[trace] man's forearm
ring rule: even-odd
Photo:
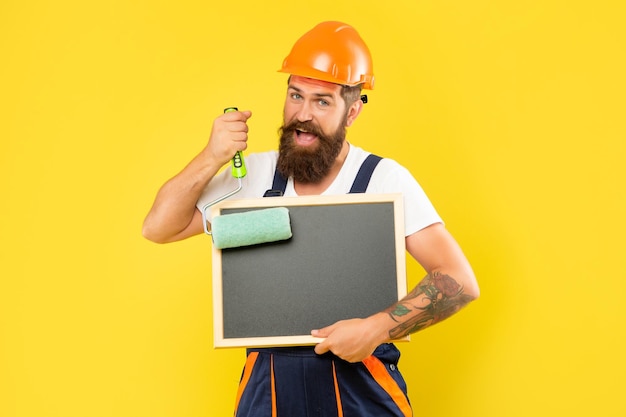
[[[476,297],[463,293],[463,288],[453,277],[438,272],[434,272],[426,276],[407,296],[385,311],[398,324],[389,331],[390,340],[397,339],[418,331],[441,321],[454,314],[474,299]]]
[[[143,234],[146,238],[158,242],[165,242],[169,241],[188,227],[194,216],[196,209],[196,203],[204,188],[213,177],[219,169],[219,165],[207,163],[203,158],[201,154],[193,160],[177,175],[165,183],[157,194],[153,205],[144,222]]]

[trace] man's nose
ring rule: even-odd
[[[302,103],[297,112],[296,115],[297,120],[301,122],[304,122],[312,120],[312,115],[311,106],[309,102],[306,101]]]

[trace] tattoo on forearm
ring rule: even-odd
[[[392,319],[400,324],[389,331],[389,335],[391,339],[401,338],[443,320],[452,315],[472,300],[471,296],[463,293],[463,287],[448,275],[436,272],[426,276],[403,300],[386,310]],[[406,321],[401,321],[402,316],[420,311]],[[413,304],[418,300],[426,305],[420,306]]]

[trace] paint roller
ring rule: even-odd
[[[215,216],[211,223],[211,230],[208,229],[208,223],[207,210],[212,206],[232,196],[242,189],[242,179],[247,172],[241,150],[237,152],[232,160],[231,174],[238,180],[238,188],[204,205],[202,211],[204,229],[205,233],[212,236],[214,247],[218,249],[224,249],[268,243],[289,239],[292,235],[288,209],[284,207],[269,208]],[[237,107],[228,107],[223,112],[237,111]]]

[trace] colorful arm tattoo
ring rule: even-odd
[[[400,324],[389,331],[390,339],[397,339],[420,330],[445,319],[455,313],[471,301],[473,297],[463,293],[463,287],[448,275],[435,272],[426,276],[403,300],[386,310],[392,319]],[[403,316],[410,315],[415,314],[406,320],[402,320]],[[420,306],[413,304],[418,300]]]

